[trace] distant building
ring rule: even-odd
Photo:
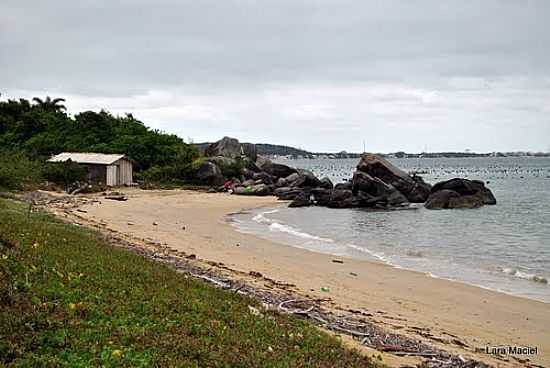
[[[125,185],[132,185],[133,181],[133,167],[132,163],[125,155],[121,154],[82,153],[73,153],[65,152],[54,156],[47,161],[50,162],[62,162],[71,161],[77,163],[86,167],[88,172],[88,180],[91,182],[99,182],[107,185],[113,187]]]

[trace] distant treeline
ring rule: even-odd
[[[262,143],[257,143],[256,146],[258,154],[263,155],[275,155],[282,156],[309,157],[313,158],[314,153],[306,151],[301,149],[288,146]],[[194,144],[195,146],[200,152],[204,152],[207,147],[212,143],[206,142],[204,143],[198,143]]]
[[[260,143],[256,145],[259,155],[276,156],[288,156],[291,158],[332,158],[336,159],[345,158],[359,158],[363,153],[352,153],[344,151],[334,153],[326,152],[313,152],[289,146]],[[487,157],[518,157],[522,156],[545,157],[550,157],[550,153],[514,152],[500,152],[486,153],[464,152],[451,152],[409,153],[402,151],[391,153],[376,153],[383,157],[406,158],[464,158]],[[202,152],[212,143],[199,143],[194,145]]]
[[[150,129],[130,114],[123,116],[114,116],[108,112],[85,111],[72,117],[66,114],[63,98],[47,99],[34,98],[31,102],[25,99],[0,101],[0,187],[15,188],[49,177],[44,171],[49,169],[44,163],[50,156],[65,151],[78,152],[125,153],[134,163],[134,169],[138,177],[162,178],[167,177],[184,180],[188,179],[193,161],[198,158],[199,154],[196,148],[186,143],[177,136]]]

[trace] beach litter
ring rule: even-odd
[[[328,287],[322,287],[321,286],[320,291],[324,292],[328,292],[330,291]]]

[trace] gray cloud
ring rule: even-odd
[[[470,148],[478,150],[546,149],[550,141],[550,34],[546,23],[550,16],[550,3],[543,1],[327,1],[320,0],[240,1],[74,1],[40,2],[4,0],[0,6],[0,92],[10,97],[50,94],[67,96],[70,110],[105,107],[114,112],[133,111],[149,124],[199,141],[232,134],[244,139],[293,144],[316,150],[360,150],[364,137],[374,150],[422,150],[425,145],[441,150]]]

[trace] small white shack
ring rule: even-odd
[[[86,166],[88,171],[88,180],[94,182],[100,182],[112,187],[127,185],[132,185],[133,181],[133,169],[132,162],[123,154],[80,153],[75,153],[65,152],[54,156],[47,161],[50,162],[62,162],[71,161]]]

